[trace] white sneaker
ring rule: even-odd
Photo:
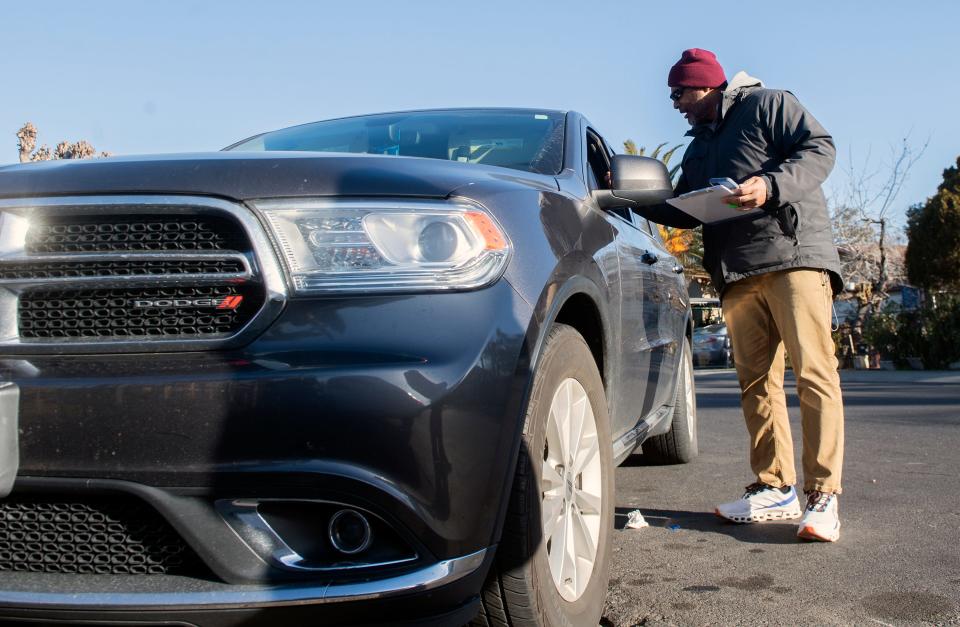
[[[840,525],[838,513],[838,498],[836,494],[813,491],[808,494],[807,505],[798,529],[797,537],[808,540],[830,542],[835,542],[839,537]]]
[[[735,501],[719,505],[714,511],[717,515],[733,522],[742,523],[759,522],[769,520],[782,520],[800,518],[801,510],[796,492],[792,485],[787,488],[778,488],[760,483],[754,483],[747,487],[743,497]]]

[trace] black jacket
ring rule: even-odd
[[[834,292],[842,290],[839,257],[834,243],[824,195],[821,186],[835,163],[835,148],[830,135],[790,92],[763,88],[763,83],[741,72],[734,77],[724,91],[718,125],[695,126],[688,134],[694,138],[684,155],[675,195],[708,186],[710,178],[726,176],[740,183],[754,175],[766,178],[769,196],[762,213],[704,226],[704,266],[720,294],[728,284],[745,277],[784,269],[805,267],[829,271]],[[637,211],[659,224],[692,229],[701,224],[698,220],[664,203]]]

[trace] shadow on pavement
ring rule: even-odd
[[[634,453],[625,459],[618,467],[636,467],[659,466],[667,466],[676,465],[676,462],[662,459],[657,457],[651,453]]]
[[[716,534],[728,536],[745,543],[760,544],[797,544],[797,526],[795,521],[757,523],[753,524],[739,524],[731,523],[720,518],[712,512],[700,512],[665,510],[639,508],[646,521],[653,527],[659,527],[678,532],[683,531],[692,531],[707,534]],[[630,509],[617,507],[615,511],[615,528],[619,530],[624,529]]]

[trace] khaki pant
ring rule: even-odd
[[[785,349],[790,358],[796,379],[802,417],[804,489],[840,494],[844,435],[843,407],[834,344],[831,337],[832,290],[826,271],[807,269],[792,269],[749,277],[730,284],[723,293],[722,306],[732,344],[741,393],[741,403],[751,441],[751,466],[759,482],[778,487],[796,484],[793,446],[784,390]]]

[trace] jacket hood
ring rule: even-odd
[[[725,119],[730,108],[743,96],[755,90],[765,88],[761,80],[751,76],[741,70],[728,82],[722,93],[719,122],[711,123],[704,123],[693,127],[684,134],[687,136],[696,137],[705,133],[712,133],[715,127]]]
[[[729,81],[723,92],[723,96],[721,106],[721,119],[725,116],[730,107],[743,95],[758,88],[763,88],[764,84],[761,80],[749,75],[745,71],[740,71]]]
[[[746,87],[754,87],[752,86],[764,87],[764,83],[760,79],[750,76],[745,71],[740,71],[728,82],[727,86],[724,90],[724,94],[730,93]]]
[[[554,177],[497,167],[422,158],[374,155],[297,152],[218,152],[50,161],[0,167],[0,197],[24,197],[101,194],[178,194],[209,195],[241,200],[272,197],[347,196],[447,197],[452,191],[473,183],[496,181],[552,189],[557,189]]]

